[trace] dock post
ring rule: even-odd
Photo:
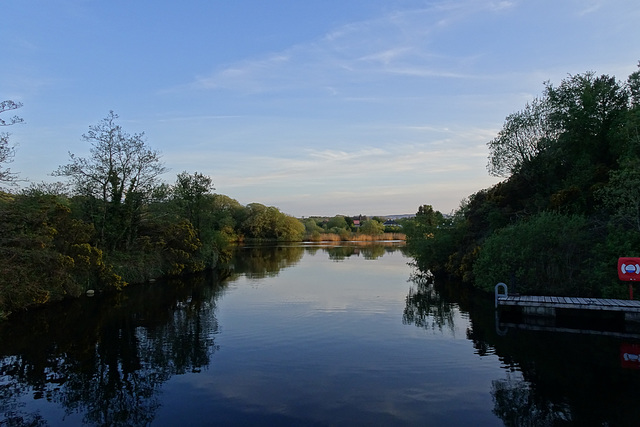
[[[495,286],[495,308],[499,307],[498,306],[498,300],[500,299],[504,299],[508,297],[508,289],[506,284],[501,282]],[[502,288],[504,292],[500,294],[500,288]]]

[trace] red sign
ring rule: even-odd
[[[634,344],[630,344],[622,343],[620,349],[621,366],[624,368],[640,369],[640,345]]]
[[[618,276],[620,280],[627,281],[640,281],[640,258],[636,257],[621,257],[618,261]]]

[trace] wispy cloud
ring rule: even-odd
[[[292,46],[282,51],[256,58],[250,58],[219,69],[208,75],[198,77],[188,86],[195,90],[228,89],[250,92],[272,91],[313,87],[330,87],[334,90],[346,80],[371,79],[376,75],[403,75],[419,77],[460,78],[476,77],[461,69],[469,69],[468,65],[478,60],[478,55],[446,55],[434,45],[439,33],[478,10],[504,9],[513,6],[512,2],[493,2],[483,3],[480,9],[475,2],[469,2],[464,5],[444,3],[433,7],[392,13],[372,20],[351,23],[335,29],[311,42]]]
[[[352,152],[346,151],[322,151],[308,150],[307,155],[300,157],[259,157],[253,156],[246,159],[246,166],[236,165],[230,170],[218,171],[226,177],[225,182],[229,187],[240,187],[262,185],[269,183],[279,183],[293,186],[302,181],[311,186],[331,182],[338,183],[347,179],[357,183],[360,188],[372,186],[376,188],[385,182],[394,182],[402,187],[407,181],[407,175],[417,177],[432,176],[431,181],[439,181],[453,174],[474,169],[468,160],[475,157],[483,164],[486,158],[486,151],[484,146],[467,147],[465,156],[461,157],[459,149],[443,147],[437,151],[425,146],[420,149],[416,147],[399,147],[393,152],[377,148]]]
[[[591,0],[593,1],[579,2],[582,7],[582,8],[578,13],[579,16],[582,16],[591,14],[597,12],[602,6],[602,1],[596,0]]]
[[[490,2],[489,4],[489,8],[498,11],[513,8],[516,4],[512,1],[500,1],[496,2]]]

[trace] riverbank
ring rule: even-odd
[[[385,233],[376,235],[372,235],[356,233],[352,233],[349,235],[344,235],[332,233],[320,233],[318,234],[306,236],[303,241],[314,242],[329,242],[352,241],[370,242],[383,241],[406,241],[406,235],[402,233]]]

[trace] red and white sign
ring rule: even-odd
[[[618,261],[618,276],[620,280],[627,281],[640,281],[640,257],[621,257]]]
[[[623,343],[620,348],[620,352],[621,364],[623,368],[640,369],[640,345],[636,344],[629,344]]]

